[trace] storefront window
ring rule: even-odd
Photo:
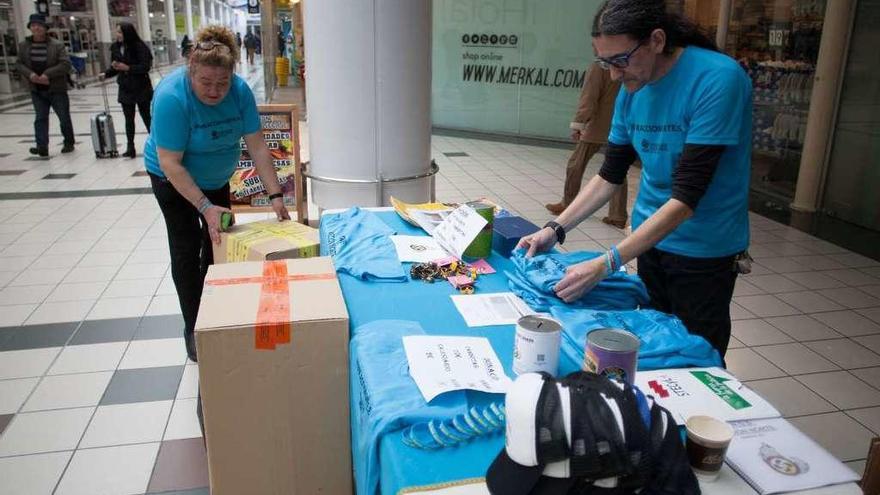
[[[787,202],[794,194],[804,140],[816,61],[819,49],[825,8],[825,0],[734,0],[727,40],[726,51],[740,62],[752,79],[754,104],[753,129],[752,188]]]

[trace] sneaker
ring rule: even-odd
[[[558,203],[546,204],[545,207],[548,211],[555,215],[561,214],[565,209],[566,205],[561,202]]]
[[[69,153],[74,151],[74,144],[70,143],[72,144],[64,144],[61,150],[61,153]]]
[[[29,149],[29,153],[33,155],[37,155],[41,157],[47,157],[49,156],[48,149],[35,147],[33,147]]]

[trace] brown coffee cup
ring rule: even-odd
[[[718,476],[722,467],[727,449],[733,437],[734,430],[728,423],[709,416],[691,416],[686,423],[687,436],[686,449],[690,465],[698,479],[702,481],[714,481]]]

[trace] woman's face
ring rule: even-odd
[[[118,25],[115,31],[115,35],[116,41],[121,42],[123,41],[123,34],[120,27]]]
[[[190,74],[192,88],[197,97],[202,103],[212,106],[220,103],[228,93],[231,86],[233,71],[229,69],[221,67],[198,65],[191,66]]]

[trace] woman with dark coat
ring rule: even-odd
[[[116,41],[111,47],[111,66],[102,76],[106,78],[117,76],[117,82],[119,87],[118,100],[122,107],[125,119],[127,143],[126,152],[122,155],[133,159],[136,155],[134,142],[135,130],[135,112],[137,108],[148,131],[151,123],[150,106],[153,94],[153,89],[149,74],[151,69],[153,57],[147,45],[143,42],[132,24],[128,23],[119,23],[116,32]]]

